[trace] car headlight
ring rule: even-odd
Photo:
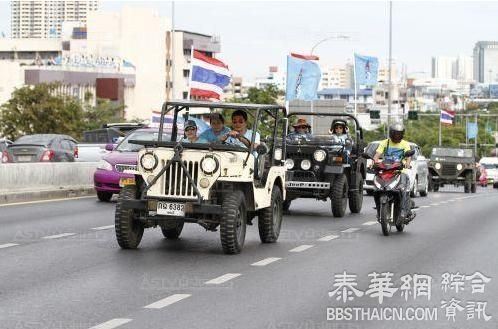
[[[327,155],[325,151],[320,149],[321,150],[316,150],[313,155],[314,158],[317,162],[321,162],[325,160],[326,156]]]
[[[441,165],[439,162],[435,164],[435,169],[437,170],[441,169]]]
[[[143,168],[148,171],[151,171],[155,169],[158,164],[158,160],[156,155],[154,153],[148,152],[147,151],[140,159],[140,163]]]
[[[294,166],[295,163],[294,163],[293,159],[286,159],[285,161],[285,165],[287,170],[291,170]]]
[[[456,167],[458,171],[462,170],[463,167],[462,164],[457,164],[457,166]]]
[[[97,166],[97,169],[107,170],[108,171],[112,171],[113,168],[111,164],[105,160],[100,160]]]
[[[309,160],[305,159],[301,161],[301,169],[305,170],[309,170],[311,167],[311,162]]]
[[[282,160],[282,149],[280,148],[276,148],[274,152],[274,159],[280,161],[278,160]]]
[[[204,173],[204,174],[209,175],[213,174],[216,170],[217,172],[218,166],[219,166],[218,161],[214,156],[210,155],[206,155],[201,161],[201,168]]]

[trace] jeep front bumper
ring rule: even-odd
[[[286,188],[289,189],[314,189],[329,190],[330,188],[330,183],[326,182],[312,182],[292,181],[287,181],[286,184]]]
[[[181,202],[185,204],[184,210],[185,212],[185,216],[189,217],[193,215],[219,215],[223,214],[223,211],[221,205],[194,202],[174,201],[175,202]],[[156,211],[156,208],[152,208],[154,202],[163,201],[163,200],[150,199],[148,200],[128,200],[123,204],[123,208],[129,209],[133,209],[147,212],[147,217],[172,217],[174,216],[153,215],[152,213]]]

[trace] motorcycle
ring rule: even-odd
[[[374,177],[373,183],[375,188],[373,192],[375,198],[379,200],[378,206],[380,207],[378,220],[380,223],[384,236],[389,236],[392,226],[395,226],[398,232],[403,232],[405,225],[414,218],[415,214],[413,214],[408,218],[401,216],[402,204],[401,174],[404,167],[402,162],[381,162],[373,165]],[[409,157],[413,155],[414,151],[406,152],[405,157]],[[413,204],[411,200],[410,205],[413,209]]]

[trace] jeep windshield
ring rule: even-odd
[[[154,129],[150,130],[144,131],[141,130],[133,132],[126,136],[116,148],[116,151],[123,152],[137,152],[143,148],[143,145],[135,144],[130,142],[131,140],[150,141],[158,141],[158,131]],[[167,140],[171,138],[171,134],[163,134],[163,139]]]
[[[432,153],[431,157],[449,157],[468,158],[472,158],[474,157],[473,152],[473,150],[469,149],[457,149],[437,148],[432,149]]]

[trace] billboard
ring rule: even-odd
[[[497,99],[498,97],[498,84],[490,84],[489,87],[489,97],[492,99]]]

